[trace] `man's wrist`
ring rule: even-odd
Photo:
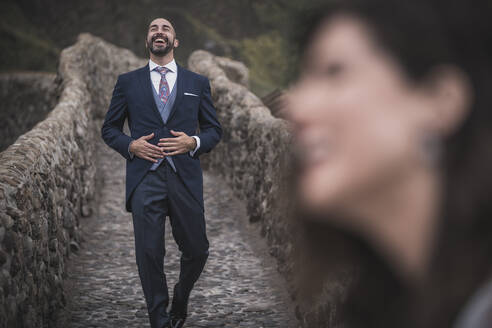
[[[197,142],[195,138],[194,137],[190,137],[191,141],[190,142],[190,147],[189,151],[193,151],[197,146]]]
[[[132,154],[134,154],[134,151],[132,149],[132,145],[135,141],[136,140],[132,140],[129,144],[128,151]]]
[[[134,140],[131,140],[133,141],[129,141],[131,142],[129,143],[127,151],[128,151],[129,159],[131,160],[133,159],[135,155],[134,154],[130,149],[130,147]]]
[[[193,139],[195,139],[195,148],[189,151],[190,156],[192,156],[192,158],[200,147],[200,138],[197,136],[192,136]]]

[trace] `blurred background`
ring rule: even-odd
[[[146,0],[137,1],[127,0],[73,0],[69,1],[49,0],[3,0],[0,5],[0,42],[2,51],[0,53],[0,70],[5,72],[22,70],[39,71],[56,71],[58,56],[62,49],[74,43],[79,33],[88,32],[119,46],[130,49],[142,58],[147,56],[144,43],[148,22],[153,18],[161,16],[168,17],[175,25],[180,42],[180,46],[176,53],[177,60],[184,66],[191,51],[198,49],[205,49],[217,55],[227,56],[245,63],[250,69],[250,86],[253,92],[261,97],[278,88],[283,88],[291,78],[295,60],[294,51],[287,41],[294,15],[305,5],[306,1],[286,0],[263,1],[259,0],[190,0],[168,1]]]

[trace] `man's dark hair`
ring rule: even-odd
[[[157,17],[153,17],[148,20],[147,28],[146,32],[148,32],[150,25],[150,23],[156,19],[161,18],[166,20],[170,23],[173,28],[174,32],[174,37],[177,38],[177,35],[176,28],[172,20],[163,16],[159,16]],[[146,36],[144,37],[147,37],[147,33]]]

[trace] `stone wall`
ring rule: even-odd
[[[290,171],[288,167],[290,156],[290,136],[287,123],[283,120],[274,118],[260,100],[243,85],[231,80],[219,64],[216,57],[205,51],[198,50],[189,57],[188,65],[190,69],[208,77],[211,82],[213,97],[219,120],[223,126],[223,136],[221,142],[211,153],[203,156],[203,165],[208,168],[223,175],[239,197],[247,202],[248,213],[252,222],[262,221],[263,232],[269,240],[275,240],[280,249],[273,249],[273,253],[289,253],[289,240],[284,240],[285,234],[277,232],[286,226],[282,203],[285,199],[281,196],[285,191],[286,174]],[[280,259],[289,257],[286,255],[276,256]]]
[[[221,142],[212,152],[201,157],[204,166],[222,175],[238,197],[246,201],[250,220],[260,224],[262,233],[267,239],[271,255],[276,258],[280,273],[285,277],[288,289],[296,305],[296,315],[304,327],[341,327],[338,309],[345,290],[343,279],[336,277],[324,284],[322,295],[315,300],[301,300],[298,296],[300,287],[296,279],[299,272],[294,270],[296,263],[295,247],[298,236],[296,222],[292,217],[292,205],[289,201],[289,183],[293,170],[291,152],[291,134],[287,122],[280,118],[274,117],[262,101],[246,88],[244,79],[237,76],[248,76],[240,71],[235,74],[231,72],[236,66],[228,65],[227,71],[223,67],[223,59],[200,49],[189,57],[188,65],[190,69],[208,77],[211,82],[213,98],[219,119],[223,127],[223,137]]]
[[[65,303],[61,282],[65,274],[65,261],[77,247],[82,238],[79,228],[84,218],[92,213],[96,177],[94,151],[95,138],[99,138],[100,120],[106,110],[117,75],[140,66],[144,62],[129,51],[111,45],[100,39],[87,34],[81,34],[76,44],[64,50],[61,55],[57,80],[60,93],[59,101],[47,117],[0,154],[0,327],[37,327],[50,326],[51,315]],[[46,107],[50,107],[49,87],[44,101],[41,93],[38,101],[33,102],[33,111],[41,111]]]
[[[248,214],[252,222],[259,221],[262,233],[267,239],[270,246],[270,253],[277,258],[280,271],[289,279],[292,268],[292,241],[291,222],[287,218],[289,206],[286,202],[286,192],[288,176],[291,171],[290,164],[290,134],[287,123],[283,120],[273,117],[261,100],[246,88],[240,80],[234,81],[229,80],[236,75],[223,70],[217,58],[208,52],[200,50],[190,56],[188,63],[190,69],[208,77],[211,83],[213,97],[219,120],[223,126],[223,136],[221,142],[211,153],[202,156],[202,162],[205,167],[222,175],[234,191],[236,195],[247,203]]]
[[[55,81],[56,75],[51,73],[33,72],[19,72],[15,73],[4,73],[0,74],[0,151],[4,150],[11,144],[21,135],[33,128],[35,124],[43,120],[56,104],[58,94]]]

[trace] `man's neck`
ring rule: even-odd
[[[150,58],[152,61],[160,66],[164,66],[171,62],[174,58],[172,50],[171,52],[164,56],[155,56],[155,55],[151,53],[150,56]]]

